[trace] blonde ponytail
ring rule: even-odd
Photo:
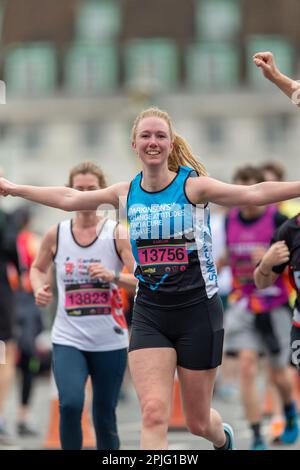
[[[196,170],[199,175],[207,176],[208,174],[205,168],[196,158],[187,142],[178,134],[174,132],[173,143],[173,149],[169,157],[168,162],[168,166],[171,171],[177,171],[179,166],[181,165],[190,167]]]
[[[136,138],[136,133],[138,125],[142,119],[149,117],[156,117],[164,120],[168,125],[170,131],[171,139],[173,143],[173,147],[172,151],[169,156],[168,162],[168,166],[171,171],[177,172],[180,165],[187,166],[193,168],[200,175],[207,176],[208,174],[205,168],[197,159],[194,155],[190,147],[185,140],[181,136],[174,132],[171,121],[170,117],[167,112],[163,111],[156,107],[152,107],[145,110],[140,113],[137,117],[134,123],[132,130],[131,137],[133,143]]]

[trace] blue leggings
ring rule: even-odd
[[[62,449],[67,450],[80,450],[82,446],[82,437],[81,418],[84,402],[85,385],[89,374],[91,378],[93,391],[93,418],[98,450],[118,450],[120,443],[118,436],[115,411],[126,365],[127,349],[99,352],[81,351],[74,347],[53,344],[53,371],[59,395],[60,413],[60,434]]]

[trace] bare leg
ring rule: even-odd
[[[5,345],[5,364],[0,364],[0,418],[3,414],[7,396],[11,387],[13,379],[15,375],[15,368],[16,352],[15,345],[13,341],[7,341]]]
[[[263,363],[263,366],[266,367],[267,376],[265,388],[265,396],[266,398],[270,397],[271,403],[271,408],[272,409],[268,410],[266,405],[263,409],[263,414],[268,414],[269,411],[274,416],[278,416],[282,415],[282,403],[280,395],[277,389],[272,376],[272,372],[270,364],[267,362],[268,363]],[[269,404],[268,403],[265,399],[267,405]]]
[[[292,382],[288,366],[279,368],[270,367],[270,377],[273,383],[277,388],[279,395],[281,399],[281,413],[282,411],[282,405],[290,404],[293,398],[292,395]]]
[[[212,442],[217,447],[222,447],[226,441],[226,437],[224,432],[221,418],[217,411],[211,408],[211,404],[216,374],[217,369],[203,370],[198,371],[178,367],[178,374],[181,386],[184,411],[186,416],[187,426],[191,433],[205,438]]]
[[[253,350],[241,350],[239,355],[240,363],[240,369],[241,397],[247,419],[249,423],[260,423],[262,416],[261,405],[261,401],[258,392],[256,384],[256,380],[258,368],[258,358],[257,353]]]
[[[142,416],[141,445],[141,449],[167,449],[167,436],[168,424],[171,410],[173,386],[177,357],[175,350],[172,348],[149,348],[131,351],[129,354],[129,365],[133,381],[138,397],[140,404]]]

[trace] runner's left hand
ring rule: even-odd
[[[107,282],[113,282],[115,276],[115,272],[112,270],[108,269],[100,263],[91,263],[89,266],[89,272],[90,276],[94,279],[98,279]]]

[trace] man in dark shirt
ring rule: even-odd
[[[227,217],[226,232],[228,255],[228,259],[232,272],[232,291],[229,297],[229,307],[226,313],[225,324],[225,352],[238,353],[240,368],[241,396],[245,411],[253,436],[251,446],[251,450],[263,450],[267,448],[261,431],[262,411],[260,407],[260,398],[256,383],[260,353],[266,353],[268,360],[268,368],[272,384],[278,394],[280,408],[284,408],[293,404],[291,382],[288,372],[289,353],[290,311],[287,305],[288,299],[288,293],[287,288],[282,278],[278,279],[275,288],[263,291],[259,291],[255,286],[253,280],[253,272],[257,263],[267,249],[275,230],[285,221],[286,217],[279,213],[275,205],[267,206],[244,206],[240,208],[230,210]],[[263,181],[263,174],[259,168],[248,165],[236,171],[234,178],[235,184],[254,184]]]
[[[297,295],[293,312],[293,318],[291,334],[292,359],[300,374],[299,348],[300,342],[300,248],[300,214],[288,220],[280,227],[275,232],[271,242],[271,246],[262,258],[254,273],[254,280],[257,287],[261,289],[271,286],[276,281],[278,277],[288,265],[290,280],[296,291]],[[286,437],[293,440],[293,425],[296,419],[295,414],[292,409],[286,409],[287,420]]]

